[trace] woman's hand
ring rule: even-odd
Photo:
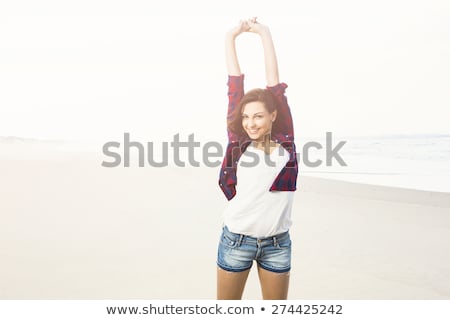
[[[249,27],[250,28],[246,31],[256,33],[260,35],[270,32],[268,26],[261,24],[258,22],[257,21],[257,17],[252,17],[254,18],[248,19],[246,22]]]
[[[250,26],[248,25],[248,21],[250,20],[240,20],[237,26],[234,27],[228,31],[227,35],[231,36],[234,38],[235,38],[242,33],[250,31]]]

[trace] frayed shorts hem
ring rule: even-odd
[[[236,273],[245,271],[250,270],[252,266],[244,268],[238,269],[239,268],[234,268],[222,265],[217,262],[217,266],[221,269],[225,271],[232,272],[236,272]]]
[[[290,267],[285,269],[274,269],[267,266],[262,265],[264,264],[258,263],[258,266],[263,269],[270,272],[279,273],[285,273],[290,271],[291,269]]]

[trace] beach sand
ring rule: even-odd
[[[97,152],[62,151],[57,148],[2,142],[0,156],[0,299],[216,299],[216,251],[221,228],[221,213],[227,202],[217,184],[219,168],[173,167],[169,168],[137,167],[103,168],[100,148]],[[450,299],[450,194],[376,186],[300,176],[293,210],[292,243],[292,266],[289,299]],[[244,292],[244,299],[261,299],[255,264]]]

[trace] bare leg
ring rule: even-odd
[[[217,269],[217,300],[241,300],[246,281],[249,275],[250,269],[245,271],[239,272],[231,272],[221,269],[219,266]]]
[[[258,273],[261,285],[262,293],[264,300],[286,300],[288,293],[290,272],[280,273],[271,272],[264,269],[258,267]]]

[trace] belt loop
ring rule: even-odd
[[[237,246],[241,246],[242,241],[244,236],[243,234],[240,234],[238,241]]]
[[[275,235],[273,238],[273,243],[275,247],[279,245],[278,244],[277,238]]]

